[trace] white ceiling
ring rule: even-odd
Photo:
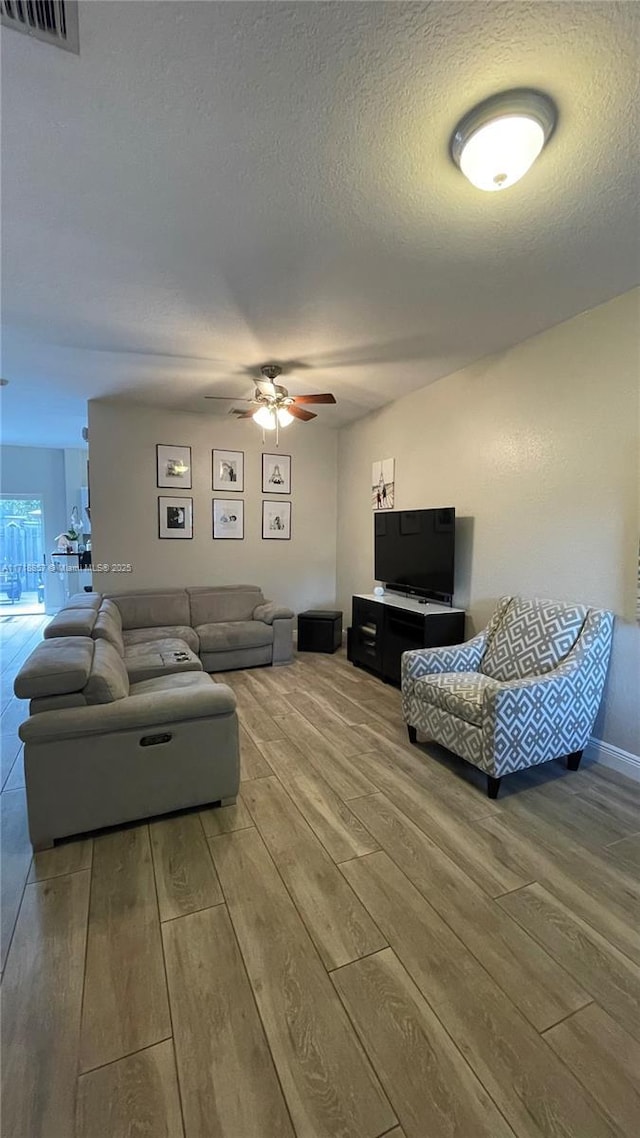
[[[297,361],[286,381],[292,392],[334,390],[339,406],[319,409],[322,423],[336,426],[632,287],[638,280],[638,5],[631,3],[283,3],[95,2],[80,5],[80,56],[74,56],[6,29],[2,34],[3,373],[11,383],[1,394],[6,442],[77,446],[89,397],[114,396],[180,409],[227,412],[227,405],[204,402],[204,393],[247,394],[250,372],[267,359]],[[557,101],[560,117],[556,133],[529,176],[503,194],[482,194],[465,181],[447,156],[450,133],[465,110],[495,91],[521,85],[540,87]]]

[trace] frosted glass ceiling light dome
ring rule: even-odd
[[[262,406],[253,414],[253,418],[256,423],[265,430],[274,430],[276,427],[276,415],[273,409],[266,406]]]
[[[492,191],[502,190],[518,182],[534,163],[551,135],[556,124],[557,114],[554,102],[543,93],[527,89],[518,89],[493,96],[470,111],[457,126],[451,141],[451,154],[454,161],[472,184],[481,190]]]

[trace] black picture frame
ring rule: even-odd
[[[176,490],[192,489],[192,451],[190,446],[174,444],[156,444],[156,488]],[[188,473],[181,477],[174,476],[167,473],[161,475],[161,463],[167,464],[172,457],[184,461],[188,456]],[[165,450],[174,454],[164,454]],[[181,456],[178,452],[183,452]]]
[[[235,499],[217,498],[212,499],[212,536],[213,540],[244,540],[245,535],[244,516],[244,499],[240,498]],[[232,511],[236,511],[239,516],[237,520],[241,531],[240,533],[230,533],[216,532],[216,504],[222,505],[225,502]]]
[[[243,451],[220,448],[212,448],[212,491],[220,493],[229,494],[244,493],[244,466],[245,452]],[[236,481],[227,481],[217,476],[216,467],[217,462],[233,461],[237,462],[236,471]],[[227,461],[223,456],[229,456]]]
[[[163,540],[193,540],[193,497],[164,496],[158,496],[158,539]],[[185,511],[184,520],[180,519],[180,511]],[[175,510],[175,515],[169,512]]]
[[[292,491],[292,455],[286,454],[263,452],[262,457],[262,494],[271,494],[289,495]],[[275,467],[282,482],[273,482],[270,472]]]
[[[276,501],[262,500],[262,540],[291,540],[292,524],[292,501],[281,499]],[[274,528],[272,519],[278,516],[282,522],[282,527]],[[275,511],[269,510],[270,506],[277,507],[277,516]]]

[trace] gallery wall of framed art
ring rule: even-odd
[[[130,562],[134,568],[126,578],[100,580],[103,591],[187,585],[258,583],[267,596],[298,609],[335,604],[336,483],[337,433],[319,425],[293,424],[278,446],[269,434],[263,445],[261,432],[251,423],[242,423],[217,414],[180,412],[130,404],[125,407],[97,400],[90,409],[93,549],[95,562]],[[274,529],[263,538],[263,502],[290,503],[283,529]],[[180,498],[180,503],[163,502],[161,527],[159,498]],[[263,454],[276,455],[267,469]],[[214,529],[214,502],[230,503],[216,510]],[[169,460],[176,460],[171,474],[164,464]],[[232,463],[230,478],[222,463]],[[166,506],[186,513],[168,513]],[[214,472],[220,488],[214,489]],[[158,479],[158,454],[162,462]]]
[[[292,458],[290,454],[262,452],[260,493],[280,495],[282,499],[263,499],[261,511],[261,540],[291,541],[292,517],[291,482]],[[156,444],[156,478],[158,487],[168,484],[188,488],[192,487],[192,453],[190,445]],[[193,539],[193,498],[158,496],[158,538],[163,539]],[[212,491],[225,491],[229,494],[245,493],[244,451],[218,448],[211,448]],[[217,540],[245,540],[245,500],[239,497],[222,498],[214,496],[212,500],[212,539]],[[252,488],[247,485],[247,492],[258,492],[258,487]]]

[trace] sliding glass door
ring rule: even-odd
[[[46,556],[43,520],[43,504],[40,498],[1,495],[0,500],[0,616],[44,613],[44,583],[46,568]]]

